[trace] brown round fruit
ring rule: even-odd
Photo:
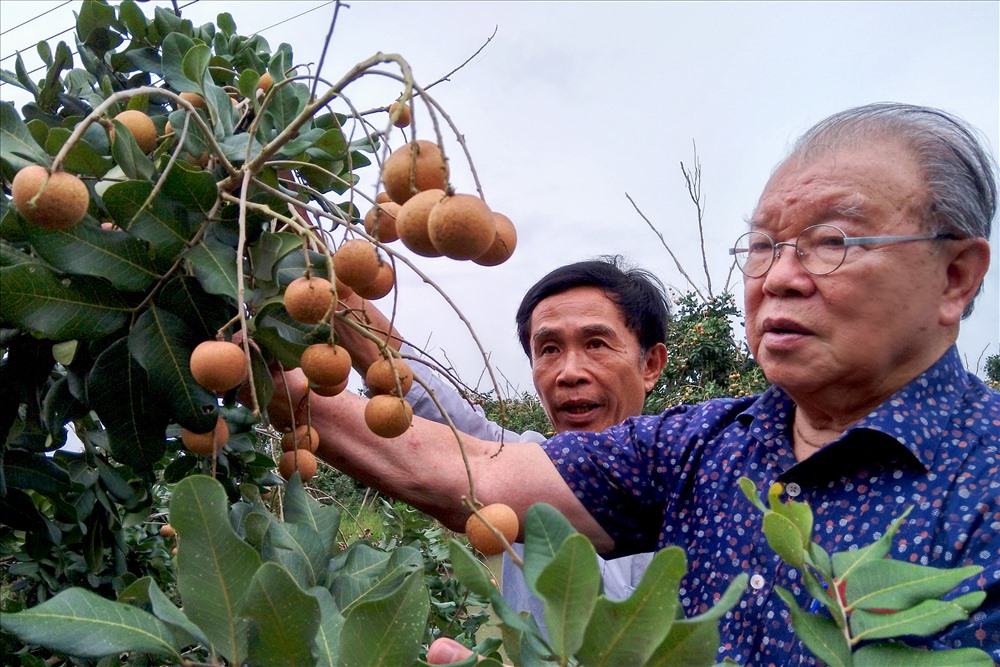
[[[14,206],[18,212],[26,221],[47,229],[66,229],[80,222],[86,214],[90,200],[88,189],[82,181],[74,175],[61,171],[50,174],[46,168],[39,165],[31,165],[21,169],[15,174],[11,187],[11,194]]]
[[[278,470],[281,477],[287,481],[291,478],[294,472],[298,469],[303,483],[309,480],[315,475],[317,468],[317,461],[314,455],[310,452],[300,448],[299,450],[289,451],[283,453],[279,460]]]
[[[366,232],[383,243],[389,243],[395,241],[399,238],[396,228],[396,218],[401,206],[393,202],[387,202],[372,208],[364,218],[364,224]]]
[[[374,281],[378,274],[381,261],[374,245],[363,239],[350,239],[343,243],[333,255],[333,266],[336,277],[356,291]]]
[[[184,100],[194,107],[197,108],[206,108],[206,101],[200,94],[188,92],[183,92],[179,94],[180,98]]]
[[[507,542],[512,543],[517,537],[519,530],[519,520],[513,509],[503,503],[495,503],[484,507],[479,510],[479,514],[503,535]],[[466,534],[472,546],[484,554],[489,555],[501,554],[505,548],[503,544],[488,526],[473,513],[468,519],[466,525]]]
[[[413,414],[411,405],[404,399],[386,394],[373,396],[367,403],[365,409],[365,421],[369,429],[375,434],[384,438],[392,438],[397,437],[405,433],[412,423]]]
[[[385,191],[381,191],[377,193],[375,204],[381,204],[392,201],[389,196]]]
[[[393,268],[388,262],[384,262],[380,267],[378,274],[373,282],[363,287],[356,288],[355,292],[364,299],[373,300],[378,300],[388,295],[392,290],[395,284],[395,276]]]
[[[494,219],[496,226],[496,235],[490,248],[482,255],[474,259],[474,263],[484,266],[495,266],[504,262],[512,256],[517,241],[516,230],[511,220],[504,214],[493,212]]]
[[[170,523],[166,523],[161,526],[159,530],[159,534],[163,537],[168,539],[172,538],[176,536],[176,531]]]
[[[312,276],[308,277],[303,276],[292,281],[285,290],[284,301],[285,309],[293,319],[302,323],[315,324],[324,320],[330,312],[333,302],[332,284],[324,278]]]
[[[404,359],[393,357],[391,361],[385,358],[381,358],[372,363],[365,374],[365,382],[371,394],[376,395],[387,394],[397,396],[406,396],[413,384],[413,371]],[[399,380],[399,388],[397,388],[397,373]]]
[[[143,153],[148,153],[155,148],[157,140],[157,132],[154,124],[150,117],[144,112],[137,110],[126,110],[116,115],[114,119],[120,122],[128,128]]]
[[[389,108],[390,117],[394,126],[398,128],[407,128],[411,123],[411,110],[409,105],[399,101],[391,104]]]
[[[320,437],[318,431],[310,425],[306,424],[301,424],[296,427],[295,432],[289,432],[284,434],[281,439],[282,450],[287,452],[297,448],[300,449],[306,449],[311,452],[315,452],[319,445],[319,441]]]
[[[434,189],[445,190],[447,185],[447,168],[443,154],[437,144],[424,140],[418,140],[407,144],[393,152],[383,164],[382,179],[385,190],[394,202],[403,204],[419,192]]]
[[[241,347],[231,342],[214,340],[201,342],[193,351],[190,358],[190,369],[194,378],[201,386],[216,392],[225,392],[238,386],[246,379],[248,370],[247,359]]]
[[[496,224],[492,212],[483,200],[473,195],[456,194],[442,200],[431,210],[428,221],[428,231],[431,241],[437,250],[447,257],[458,260],[474,259],[484,254],[491,246],[496,236]]]
[[[346,349],[338,345],[332,345],[325,343],[321,343],[308,346],[301,356],[301,369],[309,381],[317,385],[330,386],[336,385],[349,378],[352,363],[350,355]]]
[[[420,193],[414,196],[401,207],[396,219],[396,230],[403,245],[415,254],[426,257],[440,257],[441,253],[434,246],[431,241],[428,229],[428,223],[430,212],[446,195],[443,189],[432,189]]]
[[[309,388],[317,395],[326,397],[330,397],[338,395],[344,392],[348,385],[349,381],[346,379],[340,383],[333,385],[320,385],[310,384]]]
[[[222,449],[228,441],[229,431],[226,421],[220,416],[214,429],[206,433],[195,433],[183,428],[181,430],[182,443],[188,451],[200,455],[211,455]]]
[[[273,84],[273,76],[268,72],[266,72],[260,76],[257,86],[257,88],[265,93],[267,93]]]

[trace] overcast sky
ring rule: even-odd
[[[628,193],[666,239],[689,273],[703,286],[695,213],[679,165],[692,165],[694,143],[701,163],[708,259],[714,291],[719,292],[731,267],[726,250],[743,229],[770,172],[800,132],[834,112],[870,102],[895,101],[937,106],[965,118],[983,132],[994,157],[1000,140],[1000,3],[994,2],[593,2],[351,2],[341,11],[322,75],[336,81],[353,65],[378,51],[401,54],[411,65],[417,81],[427,86],[471,56],[497,30],[492,42],[465,67],[431,91],[463,133],[490,206],[512,218],[520,234],[516,255],[503,266],[486,268],[467,262],[415,257],[414,262],[449,294],[476,330],[498,373],[518,391],[532,390],[530,371],[514,335],[513,316],[521,296],[532,283],[560,264],[615,252],[654,272],[667,284],[683,290],[686,284],[659,240],[628,202]],[[228,2],[200,0],[182,11],[197,24],[212,21],[219,11],[231,11],[241,35],[260,30],[274,50],[282,41],[293,45],[296,63],[317,65],[334,6],[324,1]],[[488,390],[481,357],[450,307],[414,274],[400,275],[397,323],[404,335],[450,359],[466,382]],[[78,3],[0,1],[2,68],[13,69],[12,52],[23,48],[30,69],[39,63],[32,44],[71,26]],[[986,355],[1000,353],[1000,246],[994,221],[992,267],[973,317],[964,323],[958,345],[970,368],[981,371]],[[366,109],[390,103],[402,88],[384,77],[368,77],[346,90],[357,108]],[[472,193],[473,180],[456,141],[447,140],[456,189]],[[24,103],[13,86],[3,85],[0,99]],[[56,10],[19,28],[15,26],[51,7]],[[163,1],[140,3],[147,16]],[[425,115],[420,136],[433,138]],[[389,140],[394,146],[404,140],[397,131]],[[276,26],[281,20],[319,8]]]

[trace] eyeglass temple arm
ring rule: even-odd
[[[952,234],[944,233],[929,233],[920,235],[894,236],[858,237],[848,237],[844,238],[844,246],[852,246],[867,245],[881,243],[891,243],[924,240],[951,239],[957,239],[958,237]]]

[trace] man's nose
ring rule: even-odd
[[[563,356],[562,363],[559,370],[558,381],[562,383],[575,384],[579,382],[587,377],[587,361],[585,356],[582,351],[574,350],[569,350]]]
[[[780,245],[776,247],[777,253],[767,273],[764,277],[764,290],[774,294],[782,294],[792,292],[808,292],[812,285],[812,276],[802,265],[797,254],[797,247],[790,245]]]

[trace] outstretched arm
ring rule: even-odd
[[[317,454],[327,462],[368,486],[431,514],[453,530],[463,531],[470,512],[462,501],[470,495],[469,477],[455,433],[448,426],[416,417],[405,435],[392,439],[381,438],[369,430],[364,419],[365,399],[348,392],[332,397],[310,395],[308,413],[311,424],[320,432],[321,440]],[[483,504],[501,502],[511,506],[522,520],[528,508],[536,502],[546,502],[556,507],[581,532],[593,541],[598,551],[611,550],[613,542],[568,487],[542,448],[536,443],[510,442],[503,445],[462,434],[462,438],[477,498]],[[298,405],[307,382],[299,369],[275,378],[278,396],[284,396],[283,377],[291,389],[292,405]],[[272,403],[277,410],[285,400]]]

